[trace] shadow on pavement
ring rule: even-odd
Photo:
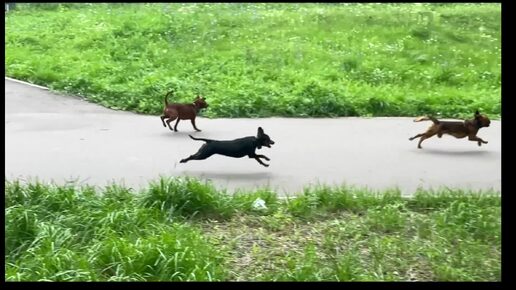
[[[273,174],[269,172],[250,172],[246,173],[230,172],[221,172],[199,171],[184,171],[183,174],[189,176],[194,176],[211,179],[237,180],[252,181],[267,179],[273,178]]]
[[[479,149],[479,150],[456,151],[452,150],[440,149],[430,149],[425,148],[421,149],[414,149],[413,152],[424,154],[440,155],[447,156],[463,156],[467,157],[468,156],[472,157],[477,156],[487,157],[495,154],[495,152],[491,152],[491,151]]]

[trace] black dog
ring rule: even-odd
[[[181,160],[180,163],[185,163],[190,160],[203,160],[215,154],[225,155],[231,157],[240,158],[246,156],[256,159],[261,164],[266,167],[270,166],[262,162],[259,158],[264,158],[265,160],[270,161],[270,159],[263,155],[257,155],[255,152],[256,149],[261,149],[262,145],[271,148],[271,145],[275,143],[270,138],[270,137],[264,133],[263,129],[259,126],[257,137],[251,136],[232,140],[224,141],[212,140],[200,138],[195,138],[189,135],[192,139],[204,141],[206,142],[195,154]]]

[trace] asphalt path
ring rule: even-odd
[[[418,187],[435,189],[444,187],[480,190],[493,189],[501,192],[501,121],[492,121],[490,127],[481,129],[478,135],[489,143],[480,147],[474,142],[449,136],[434,137],[423,142],[423,149],[417,149],[417,140],[409,142],[408,138],[426,130],[432,122],[412,122],[413,118],[334,118],[314,119],[294,118],[218,119],[198,118],[195,123],[203,132],[194,132],[190,121],[181,121],[178,126],[179,132],[173,132],[163,126],[159,117],[111,110],[75,97],[57,94],[44,89],[5,78],[5,167],[7,179],[51,181],[60,184],[71,182],[102,186],[115,182],[137,189],[145,187],[150,180],[156,180],[161,176],[192,176],[211,181],[219,188],[227,188],[229,193],[239,189],[252,189],[267,186],[283,195],[294,195],[310,184],[348,185],[379,190],[398,187],[404,195],[412,195]],[[256,151],[271,158],[268,168],[249,158],[232,158],[216,155],[202,161],[191,161],[183,165],[179,160],[196,152],[203,142],[190,139],[187,134],[202,138],[227,140],[254,135],[260,125],[276,145]]]

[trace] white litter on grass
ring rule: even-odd
[[[257,198],[253,203],[252,207],[254,208],[252,209],[262,210],[266,210],[267,208],[265,202],[265,201],[260,198]]]

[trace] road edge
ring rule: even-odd
[[[27,82],[15,79],[5,76],[5,80],[7,80],[15,82],[26,85],[38,88],[40,89],[49,90],[49,88],[41,86]]]

